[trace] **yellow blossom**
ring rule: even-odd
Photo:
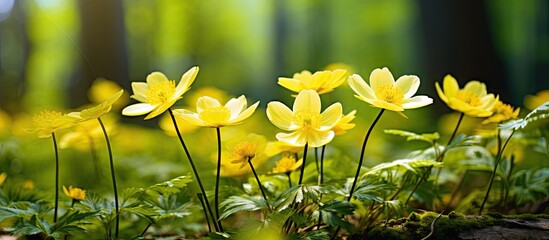
[[[355,123],[349,123],[355,118],[356,110],[352,110],[349,114],[343,116],[336,124],[332,129],[334,131],[335,135],[336,136],[340,136],[345,134],[349,130],[355,127]]]
[[[430,104],[434,101],[426,96],[418,96],[412,97],[418,90],[420,83],[420,79],[414,75],[406,75],[402,76],[395,81],[391,72],[386,68],[373,70],[369,77],[370,85],[369,85],[363,80],[361,76],[354,74],[348,80],[350,86],[356,94],[355,97],[376,107],[398,112],[402,112],[406,109],[413,109],[425,106]]]
[[[541,91],[540,91],[534,95],[527,95],[524,99],[524,104],[527,109],[532,110],[536,109],[538,107],[548,101],[549,101],[549,90],[543,90]]]
[[[286,142],[280,141],[276,141],[274,142],[268,142],[266,146],[266,155],[270,157],[282,153],[299,153],[303,152],[303,147],[301,146],[297,146]]]
[[[251,173],[251,168],[240,168],[240,166],[236,164],[232,164],[229,162],[222,161],[221,166],[220,176],[229,177],[238,177]],[[254,166],[258,165],[254,162]]]
[[[297,146],[303,146],[307,144],[312,147],[318,147],[329,143],[335,135],[332,129],[342,116],[342,107],[339,102],[333,104],[321,113],[321,101],[317,92],[313,90],[302,90],[295,99],[293,106],[293,111],[280,102],[274,101],[269,103],[267,109],[267,116],[272,123],[279,128],[286,131],[291,131],[291,133],[279,133],[275,136],[279,140]]]
[[[463,89],[460,89],[456,79],[449,75],[447,75],[443,81],[443,91],[437,82],[435,86],[439,96],[449,107],[466,115],[474,117],[487,117],[493,114],[492,110],[499,99],[499,97],[492,94],[488,94],[486,88],[485,84],[477,81],[471,81],[467,83]]]
[[[247,108],[247,101],[244,95],[239,97],[230,99],[225,105],[221,105],[218,100],[207,96],[200,97],[197,101],[196,108],[197,113],[184,109],[178,109],[173,111],[175,116],[197,126],[220,127],[239,124],[253,114],[259,103],[259,101]]]
[[[301,167],[303,161],[301,158],[298,162],[292,154],[285,154],[280,160],[276,162],[276,166],[272,169],[271,173],[275,174],[280,173],[289,173],[294,171],[300,167]]]
[[[88,91],[88,99],[93,103],[101,103],[110,99],[111,97],[119,92],[121,88],[116,82],[101,78],[95,80],[90,87]],[[125,92],[124,92],[122,97],[112,105],[115,109],[119,109],[123,106],[127,104],[128,99],[129,95]]]
[[[0,174],[0,186],[3,185],[3,184],[7,178],[7,173],[3,172],[1,173]]]
[[[75,200],[83,200],[85,199],[86,191],[80,188],[75,187],[71,186],[70,185],[68,189],[64,186],[63,187],[63,191],[65,195]]]
[[[33,189],[35,188],[35,184],[33,180],[27,180],[23,181],[22,187],[25,189]]]
[[[82,122],[76,123],[73,127],[72,131],[65,134],[60,138],[59,144],[60,148],[64,148],[73,147],[79,150],[90,150],[90,148],[96,149],[95,143],[100,141],[104,138],[103,131],[100,125],[97,121],[86,121]],[[107,115],[101,119],[106,123],[110,123],[105,125],[107,131],[108,131],[112,134],[112,129],[117,129],[115,121]]]
[[[332,71],[328,70],[324,71],[318,71],[313,74],[310,72],[305,70],[300,73],[295,73],[292,78],[279,77],[278,84],[290,90],[295,92],[299,92],[303,90],[315,90],[318,94],[322,94],[333,91],[337,87],[341,85],[345,80],[346,75],[347,71],[342,69],[337,69]]]
[[[256,134],[249,134],[243,138],[239,138],[238,140],[227,143],[229,147],[227,155],[232,164],[240,164],[240,169],[246,166],[249,159],[260,160],[265,157],[264,153],[266,145],[266,139],[264,136]]]
[[[503,103],[502,101],[497,101],[493,109],[493,115],[483,121],[482,124],[496,123],[500,123],[508,120],[517,118],[520,111],[520,108],[514,109],[511,105]]]
[[[47,138],[51,136],[54,132],[59,130],[71,127],[75,122],[75,118],[67,115],[64,115],[60,112],[44,110],[33,117],[34,122],[36,127],[28,130],[28,132],[37,133],[39,138]]]
[[[148,75],[145,83],[141,82],[132,82],[132,89],[135,94],[131,97],[142,103],[139,103],[128,106],[122,110],[122,114],[128,116],[135,116],[149,114],[144,118],[147,120],[155,117],[161,114],[172,106],[177,101],[182,98],[182,95],[189,90],[190,86],[194,81],[200,68],[194,67],[184,73],[176,87],[174,80],[169,80],[162,72],[154,72]]]
[[[188,105],[194,105],[200,97],[207,96],[216,99],[221,102],[225,102],[229,100],[230,98],[226,92],[222,90],[215,87],[209,86],[205,86],[193,90],[193,91],[188,93],[185,97],[184,102]]]
[[[81,121],[85,121],[89,120],[96,119],[107,113],[112,109],[112,105],[121,97],[124,91],[120,90],[117,92],[108,99],[105,101],[97,105],[90,108],[85,109],[79,112],[72,112],[67,115],[77,118]]]

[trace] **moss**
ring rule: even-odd
[[[531,220],[548,219],[549,219],[549,214],[521,214],[519,215],[507,215],[504,217],[514,219]]]
[[[468,216],[455,212],[451,212],[447,215],[443,215],[437,220],[434,235],[434,239],[456,239],[459,233],[474,229],[480,229],[492,226],[505,226],[505,218],[511,218],[528,220],[544,218],[549,218],[549,215],[540,215],[528,214],[522,215],[504,216],[500,214],[488,214],[480,216],[473,215]],[[431,224],[439,214],[434,212],[427,212],[422,214],[412,213],[407,218],[403,218],[389,221],[389,224],[379,224],[366,234],[367,239],[421,239],[430,233],[431,229]],[[403,224],[398,224],[400,222]]]

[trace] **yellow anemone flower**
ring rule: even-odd
[[[402,112],[406,109],[413,109],[425,106],[430,104],[434,101],[426,96],[418,96],[412,97],[418,90],[420,83],[420,79],[414,75],[406,75],[402,76],[395,81],[391,72],[386,68],[373,70],[369,77],[370,85],[365,82],[361,76],[354,74],[348,80],[349,85],[356,94],[355,97],[375,107],[398,112]]]
[[[33,121],[36,127],[33,129],[29,129],[26,131],[33,133],[37,133],[39,138],[47,138],[51,136],[54,132],[59,130],[68,128],[72,126],[75,122],[75,118],[59,112],[45,110],[33,116]]]
[[[458,83],[455,78],[450,75],[446,75],[443,81],[443,90],[440,88],[439,83],[435,83],[436,89],[440,98],[452,109],[463,113],[466,115],[474,117],[487,117],[493,114],[492,110],[498,101],[499,97],[487,92],[485,84],[478,81],[471,81],[466,84],[463,89],[460,89]]]
[[[112,109],[112,105],[121,97],[124,92],[124,90],[119,90],[118,92],[113,95],[107,100],[93,107],[85,109],[79,112],[72,112],[68,114],[68,115],[76,118],[82,121],[93,120],[91,119],[96,119],[107,113]]]
[[[286,131],[292,131],[292,133],[278,133],[275,137],[280,141],[298,146],[303,146],[307,144],[312,147],[318,147],[329,143],[335,135],[332,129],[342,116],[342,107],[339,102],[333,104],[321,113],[321,101],[318,93],[313,90],[302,90],[297,96],[293,105],[293,111],[280,102],[274,101],[269,103],[267,109],[267,116],[272,123],[279,128]]]
[[[83,200],[85,199],[86,191],[80,188],[71,186],[70,185],[68,189],[64,186],[63,187],[63,191],[65,195],[75,200]]]
[[[217,99],[206,96],[201,97],[197,100],[196,107],[197,113],[184,109],[178,109],[173,111],[174,115],[197,126],[218,127],[241,124],[240,123],[252,115],[259,103],[259,101],[247,108],[247,101],[244,95],[239,97],[230,99],[223,107]]]
[[[248,162],[248,159],[262,159],[265,157],[264,153],[266,145],[266,139],[264,136],[252,133],[243,138],[238,138],[238,141],[234,141],[227,144],[229,147],[227,156],[232,164],[240,164],[240,169],[246,166]]]
[[[529,95],[525,96],[524,100],[524,104],[527,109],[532,110],[533,110],[540,106],[546,102],[549,101],[549,90],[544,90],[540,91],[534,95]]]
[[[355,127],[355,123],[349,123],[355,118],[356,110],[352,110],[349,114],[343,116],[336,124],[332,129],[334,131],[335,135],[336,136],[340,136],[345,134],[349,130]]]
[[[144,119],[147,120],[155,117],[161,114],[171,107],[177,101],[182,98],[182,95],[190,89],[190,86],[194,81],[198,73],[199,69],[198,67],[193,67],[182,76],[180,81],[176,86],[174,80],[169,80],[162,72],[153,72],[147,76],[146,83],[140,82],[133,82],[132,85],[133,94],[131,97],[142,103],[139,103],[128,106],[122,110],[122,114],[128,116],[137,116],[149,113]]]
[[[313,74],[310,72],[305,70],[300,73],[295,73],[292,78],[288,78],[282,77],[278,78],[278,84],[290,90],[295,92],[299,92],[303,90],[315,90],[318,94],[322,94],[333,91],[336,87],[340,86],[345,80],[346,78],[347,71],[342,69],[337,69],[332,71],[328,70],[324,71],[318,71]]]
[[[294,156],[290,154],[288,154],[283,156],[280,160],[276,162],[276,166],[272,169],[271,173],[276,174],[280,173],[284,173],[284,174],[292,172],[299,168],[303,163],[303,159],[298,160],[297,162]]]
[[[7,173],[3,172],[1,173],[0,174],[0,186],[3,185],[3,184],[7,178]]]
[[[496,123],[500,123],[508,120],[517,118],[520,111],[520,108],[514,109],[511,105],[503,103],[502,101],[497,101],[497,102],[494,107],[493,111],[493,115],[483,121],[482,124]]]

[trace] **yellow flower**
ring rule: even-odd
[[[124,91],[125,90],[120,90],[117,92],[108,99],[100,104],[90,108],[85,109],[79,112],[72,112],[68,114],[68,115],[76,118],[82,121],[88,121],[86,120],[96,119],[107,113],[112,109],[112,105],[121,97]]]
[[[35,188],[35,184],[33,180],[27,180],[23,181],[22,187],[25,189],[33,189]]]
[[[534,95],[527,95],[524,99],[524,104],[527,109],[532,110],[536,109],[538,107],[548,101],[549,101],[549,90],[543,90],[541,91],[540,91]]]
[[[251,168],[240,168],[240,166],[235,164],[233,164],[226,162],[222,162],[221,167],[220,176],[229,177],[237,177],[245,175],[249,173],[251,173]],[[256,163],[254,163],[254,166],[256,166]]]
[[[319,94],[327,93],[332,91],[343,83],[345,79],[347,71],[342,69],[338,69],[331,71],[328,70],[324,71],[318,71],[313,74],[308,71],[303,71],[300,73],[295,73],[292,78],[288,78],[282,77],[278,78],[278,84],[290,90],[295,92],[299,92],[303,90],[315,90]]]
[[[51,136],[54,132],[59,130],[71,127],[75,122],[75,118],[67,115],[64,115],[60,112],[44,110],[33,117],[34,122],[36,127],[33,129],[29,129],[28,132],[37,133],[39,138],[47,138]]]
[[[229,100],[230,98],[226,92],[222,90],[215,87],[210,86],[206,86],[204,87],[200,87],[188,93],[185,97],[184,102],[188,105],[194,105],[200,97],[207,96],[216,99],[221,102],[224,102]]]
[[[298,146],[285,142],[280,141],[277,141],[273,142],[268,142],[266,146],[266,155],[270,157],[276,155],[280,153],[299,153],[303,152],[303,148],[302,146]]]
[[[295,99],[293,106],[293,111],[280,102],[274,101],[269,103],[267,109],[267,116],[272,123],[279,128],[286,131],[292,131],[292,133],[278,133],[275,137],[279,140],[297,146],[303,146],[307,144],[312,147],[318,147],[329,143],[335,135],[331,129],[339,120],[342,116],[342,107],[339,102],[333,104],[321,114],[321,101],[318,93],[313,90],[302,90]]]
[[[94,81],[88,91],[88,99],[93,103],[101,103],[108,100],[122,88],[116,83],[117,82],[101,78]],[[115,102],[112,106],[116,109],[120,109],[123,105],[127,104],[127,100],[129,96],[125,91],[123,96],[120,100]]]
[[[442,91],[437,81],[435,86],[439,96],[450,108],[463,113],[469,116],[476,117],[487,117],[493,114],[492,110],[499,99],[499,97],[492,94],[488,94],[486,88],[485,84],[477,81],[471,81],[467,83],[463,89],[460,89],[456,79],[450,75],[446,75],[443,81],[443,89]]]
[[[334,131],[335,135],[335,136],[339,136],[343,135],[349,130],[355,127],[355,123],[349,123],[355,118],[356,110],[352,110],[349,114],[343,116],[336,124],[332,129]]]
[[[266,139],[264,136],[256,134],[248,134],[247,136],[241,139],[239,138],[237,142],[231,142],[227,143],[229,150],[227,155],[232,164],[240,164],[240,169],[246,166],[248,162],[248,159],[263,159],[266,145]]]
[[[272,169],[271,173],[275,174],[280,173],[287,173],[295,171],[297,169],[302,165],[303,161],[301,158],[298,162],[292,154],[285,154],[280,160],[276,162],[276,166]]]
[[[244,120],[252,115],[259,103],[259,101],[247,108],[247,101],[244,95],[239,97],[230,99],[223,107],[216,99],[206,96],[201,97],[197,100],[196,107],[197,113],[183,109],[178,109],[173,111],[175,116],[179,117],[188,122],[197,126],[218,127],[241,124]]]
[[[128,116],[135,116],[149,114],[144,118],[147,120],[156,117],[168,109],[177,101],[182,98],[182,95],[189,90],[190,86],[194,81],[198,73],[199,69],[198,67],[193,67],[182,76],[180,81],[176,86],[174,80],[169,80],[162,72],[153,72],[147,76],[146,83],[140,82],[132,82],[132,89],[135,94],[131,97],[142,103],[139,103],[128,106],[122,110],[122,114]]]
[[[0,186],[3,185],[3,184],[7,178],[7,173],[3,172],[1,173],[0,174]]]
[[[90,150],[93,146],[94,150],[97,148],[97,142],[104,138],[103,131],[100,125],[97,121],[83,121],[75,124],[71,132],[69,132],[63,135],[60,140],[59,143],[60,148],[65,149],[63,148],[73,147],[79,150]],[[115,121],[108,115],[102,118],[103,122],[109,124],[105,124],[106,130],[112,134],[112,129],[117,129]]]
[[[83,200],[85,199],[86,191],[80,188],[75,187],[71,186],[70,185],[68,189],[64,186],[63,187],[63,191],[65,195],[75,200]]]
[[[506,104],[498,100],[493,109],[493,115],[483,121],[482,124],[496,123],[500,123],[508,120],[517,118],[521,108],[513,109],[512,105]]]
[[[398,112],[402,112],[406,109],[413,109],[425,106],[430,104],[434,101],[426,96],[418,96],[412,97],[418,90],[420,83],[420,79],[414,75],[404,75],[395,81],[391,72],[386,68],[373,70],[369,78],[370,86],[363,80],[361,76],[354,74],[348,80],[350,86],[356,94],[355,97],[376,107]]]

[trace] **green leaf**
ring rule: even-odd
[[[146,190],[149,194],[151,191],[162,195],[167,195],[179,193],[182,188],[186,187],[188,183],[192,182],[192,180],[189,175],[183,175],[185,176],[180,176],[171,180],[156,184],[146,189]]]
[[[367,175],[359,182],[357,187],[353,194],[353,197],[363,202],[368,201],[373,201],[379,203],[383,202],[383,196],[385,196],[387,192],[394,190],[396,187],[393,183],[387,182],[377,175]],[[349,190],[346,190],[347,194]]]
[[[242,211],[255,211],[267,208],[265,201],[259,197],[253,197],[245,195],[240,196],[232,196],[223,202],[222,202],[220,207],[224,210],[220,216],[220,219],[223,219],[237,212]]]
[[[378,174],[382,171],[399,167],[401,166],[408,170],[418,174],[420,173],[416,170],[420,167],[429,167],[427,166],[442,167],[442,162],[437,162],[433,160],[417,159],[398,159],[400,160],[395,160],[391,162],[378,164],[367,171],[364,175],[368,175],[372,174],[374,175]]]
[[[415,140],[424,141],[433,144],[434,141],[438,140],[440,136],[438,132],[430,133],[419,134],[407,131],[395,129],[388,129],[383,131],[385,132],[383,133],[390,134],[405,137],[407,141],[411,141]]]
[[[523,118],[510,121],[500,124],[499,127],[501,129],[509,129],[516,130],[528,128],[535,128],[547,123],[549,118],[549,101],[548,101],[533,110],[529,113]]]

